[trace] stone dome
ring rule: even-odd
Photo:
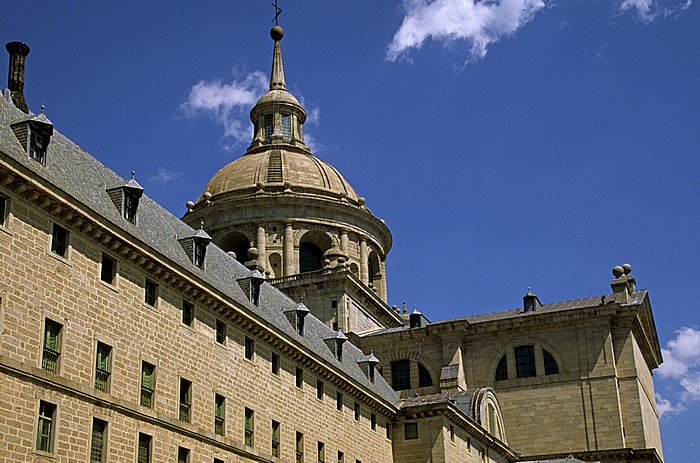
[[[214,197],[221,195],[248,195],[260,190],[270,193],[293,192],[294,194],[324,196],[334,200],[346,199],[351,203],[363,205],[355,190],[334,167],[309,153],[300,150],[280,148],[246,154],[220,169],[212,178],[204,191],[208,191]]]

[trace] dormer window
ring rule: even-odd
[[[300,336],[304,336],[304,327],[306,314],[307,316],[310,311],[303,303],[298,305],[294,308],[285,310],[284,313],[290,323],[295,329]]]
[[[266,115],[264,116],[265,138],[269,138],[272,136],[274,128],[274,122],[273,115]]]
[[[136,219],[136,214],[138,206],[139,199],[133,194],[129,192],[125,191],[124,194],[123,217],[130,222],[135,223]]]
[[[42,111],[39,115],[34,115],[11,124],[11,127],[16,137],[29,157],[43,165],[46,165],[47,159],[47,152],[50,139],[53,133],[53,125],[43,112],[43,106]]]
[[[333,333],[331,336],[324,338],[324,341],[339,362],[342,362],[343,352],[343,344],[348,340],[341,330]]]
[[[211,241],[211,237],[203,230],[203,222],[200,228],[190,235],[178,240],[183,249],[195,266],[203,270],[205,264],[206,248]]]
[[[30,130],[29,156],[33,159],[44,165],[45,165],[46,161],[46,141],[45,137],[34,130]]]
[[[203,268],[205,259],[206,246],[200,242],[194,242],[194,255],[193,257],[194,265],[200,268]]]
[[[143,194],[143,189],[134,178],[135,173],[132,170],[132,178],[121,185],[107,189],[107,193],[122,217],[133,224],[137,224],[137,214],[140,198]]]
[[[281,118],[281,130],[283,138],[283,139],[287,140],[291,140],[291,116],[289,115],[282,115]]]

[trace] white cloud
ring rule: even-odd
[[[182,173],[170,171],[169,169],[163,167],[159,167],[156,174],[151,176],[148,181],[152,182],[162,184],[168,183],[177,179]]]
[[[211,117],[224,127],[223,140],[232,140],[232,143],[225,142],[225,148],[232,149],[238,144],[250,142],[252,135],[252,126],[248,117],[248,112],[260,96],[267,91],[268,83],[266,75],[261,71],[255,71],[248,74],[242,79],[226,83],[220,80],[206,81],[200,81],[191,87],[185,102],[180,106],[188,117],[205,116]]]
[[[391,61],[407,57],[410,49],[420,49],[428,38],[448,45],[460,40],[465,41],[470,45],[468,62],[483,59],[486,55],[490,46],[504,38],[514,34],[534,18],[539,11],[556,5],[553,0],[404,0],[405,15],[402,23],[387,48],[386,58]],[[641,22],[649,23],[659,17],[672,16],[690,7],[693,0],[662,0],[615,0],[618,9],[622,12],[634,11]]]
[[[466,40],[471,44],[470,61],[485,58],[490,45],[499,41],[502,37],[512,35],[532,19],[537,12],[546,7],[545,0],[511,0],[489,1],[467,0],[405,0],[404,5],[406,12],[403,22],[387,49],[387,59],[394,61],[402,57],[412,48],[420,48],[428,37],[448,44],[457,40]]]
[[[659,378],[676,381],[675,388],[681,390],[677,394],[677,403],[675,404],[657,393],[657,405],[660,414],[676,414],[685,409],[687,404],[700,400],[700,330],[690,327],[684,327],[676,332],[676,337],[667,343],[666,348],[662,350],[664,361],[658,371]]]
[[[624,12],[631,11],[636,11],[639,20],[645,23],[649,23],[659,17],[666,17],[674,15],[681,11],[687,10],[692,5],[692,0],[685,0],[679,4],[676,0],[671,2],[662,0],[621,0],[619,7],[620,11]]]

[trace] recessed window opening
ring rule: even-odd
[[[245,358],[249,360],[253,360],[255,348],[254,347],[254,340],[250,338],[246,337],[245,336],[244,345],[244,354]]]
[[[182,447],[178,447],[178,463],[189,463],[190,450],[186,448]]]
[[[304,459],[304,437],[303,433],[297,431],[295,440],[296,454],[296,463],[303,463]]]
[[[191,412],[190,414],[191,402],[191,393],[192,383],[184,378],[180,378],[179,403],[179,417],[180,421],[186,422],[190,422]]]
[[[192,326],[194,319],[194,305],[188,301],[183,300],[182,307],[182,323],[188,326]]]
[[[44,339],[44,343],[42,355],[42,369],[48,372],[56,374],[58,372],[60,353],[60,338],[62,327],[62,325],[49,319],[45,319]]]
[[[97,354],[95,372],[95,389],[109,394],[110,379],[111,357],[112,348],[104,343],[98,342],[97,347]]]
[[[47,145],[45,137],[34,130],[30,130],[30,135],[29,156],[33,159],[44,165],[46,164],[46,147]]]
[[[508,380],[508,375],[507,360],[506,355],[503,355],[498,364],[496,369],[495,380],[497,381]]]
[[[280,423],[272,419],[271,432],[271,444],[272,456],[279,457],[280,453]]]
[[[68,245],[68,238],[69,234],[67,230],[58,225],[54,223],[53,226],[52,233],[51,252],[61,257],[67,257]]]
[[[272,136],[274,128],[274,122],[273,115],[266,115],[265,114],[264,119],[265,138],[269,138]]]
[[[534,351],[534,346],[530,345],[526,346],[519,346],[514,349],[515,354],[517,378],[531,377],[536,376],[535,356]]]
[[[322,268],[322,257],[323,253],[319,247],[312,243],[305,242],[300,244],[299,252],[300,258],[300,273],[303,273],[318,270]]]
[[[131,223],[135,223],[136,219],[136,215],[138,207],[139,201],[138,197],[132,194],[127,191],[124,191],[123,217]]]
[[[106,436],[107,422],[96,418],[93,419],[89,459],[89,463],[104,463],[106,451]]]
[[[281,130],[284,140],[291,140],[291,116],[289,115],[282,115],[281,118]]]
[[[271,352],[271,373],[275,375],[279,375],[280,371],[280,359],[279,355],[273,352],[272,354]]]
[[[204,268],[205,257],[206,251],[206,247],[202,242],[195,241],[193,251],[193,261],[194,265],[200,268]]]
[[[37,434],[37,438],[36,449],[40,451],[49,452],[53,452],[53,442],[55,431],[55,421],[56,405],[45,401],[40,401]]]
[[[425,366],[418,362],[419,383],[419,387],[428,387],[433,386],[432,378],[429,372]]]
[[[401,360],[397,361],[391,361],[392,384],[392,388],[397,391],[402,390],[406,390],[411,388],[410,375],[410,360]]]
[[[6,197],[0,196],[0,226],[6,226],[7,224],[7,219],[8,201]]]
[[[248,408],[245,408],[245,445],[249,447],[253,447],[254,441],[254,411]]]
[[[216,335],[216,342],[220,344],[224,344],[226,337],[226,324],[222,321],[217,319],[216,322],[216,329],[215,327]]]
[[[225,427],[225,398],[221,395],[215,393],[215,417],[214,430],[215,434],[220,435],[224,435]]]
[[[147,305],[154,306],[156,305],[158,294],[158,285],[150,280],[146,279],[145,282],[145,286],[144,301]]]
[[[115,280],[116,274],[116,262],[111,258],[103,253],[101,259],[100,277],[102,281],[113,285]]]
[[[405,440],[409,440],[418,439],[418,423],[416,422],[408,422],[404,424],[404,429],[405,433],[404,438]]]
[[[138,442],[137,459],[137,463],[151,463],[151,449],[152,437],[143,433],[139,433]]]
[[[140,402],[141,405],[149,408],[153,408],[153,398],[155,386],[155,366],[143,360],[141,370],[141,379]]]
[[[558,374],[559,372],[558,366],[556,361],[552,355],[547,350],[543,349],[543,358],[545,370],[545,375],[549,375]]]

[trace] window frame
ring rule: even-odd
[[[318,379],[317,378],[316,387],[316,396],[317,400],[323,401],[324,400],[325,390],[325,384],[322,380]]]
[[[404,422],[404,440],[415,440],[419,439],[418,422]]]
[[[317,444],[317,463],[325,463],[325,443],[318,441]]]
[[[109,423],[105,420],[93,417],[90,432],[90,434],[89,463],[105,463],[107,454],[108,427]],[[98,449],[99,455],[95,460],[96,447],[95,446],[95,431],[98,424],[102,426],[101,433],[101,442]]]
[[[122,217],[132,224],[137,224],[137,219],[139,200],[137,196],[123,188],[122,191],[123,196],[122,211]]]
[[[244,355],[245,359],[250,361],[254,361],[255,357],[255,340],[245,335],[244,342]]]
[[[55,222],[52,222],[50,253],[55,256],[67,260],[69,259],[70,241],[70,231],[64,227]]]
[[[180,376],[178,400],[178,417],[180,421],[190,423],[192,416],[192,382]]]
[[[188,327],[192,327],[194,323],[195,315],[195,305],[189,301],[183,298],[182,306],[181,323]]]
[[[113,350],[112,346],[100,341],[97,341],[95,358],[94,379],[94,388],[99,391],[106,393],[110,393],[111,379],[111,369]]]
[[[227,328],[226,323],[222,320],[217,318],[215,321],[215,339],[216,343],[220,345],[225,346],[226,342],[227,332]]]
[[[273,457],[278,457],[279,459],[280,453],[280,443],[281,427],[280,422],[275,420],[271,420],[271,453]]]
[[[513,348],[515,360],[516,372],[516,378],[521,378],[536,377],[537,375],[535,345],[521,345]]]
[[[57,426],[56,427],[58,404],[44,400],[39,400],[39,406],[37,410],[37,417],[35,450],[46,453],[54,453],[55,449],[56,436]],[[44,425],[48,425],[48,432],[47,427]]]
[[[390,362],[391,374],[391,387],[396,391],[408,390],[411,389],[411,361],[408,359],[403,359]]]
[[[177,462],[180,463],[189,463],[190,461],[191,450],[189,448],[181,446],[178,446],[177,457]],[[181,457],[184,456],[184,459]]]
[[[280,375],[281,361],[279,354],[275,352],[271,352],[270,365],[270,371],[272,375],[278,376]]]
[[[297,366],[295,370],[295,384],[296,388],[301,389],[303,389],[304,379],[304,370],[300,367]]]
[[[29,133],[28,140],[27,153],[30,158],[45,166],[47,165],[48,142],[47,140],[49,137],[30,126],[28,128]]]
[[[44,323],[44,339],[42,345],[41,368],[50,373],[59,375],[61,372],[61,359],[63,331],[64,325],[50,318],[45,318]],[[50,340],[47,337],[50,327],[56,327],[56,332],[54,338],[53,346],[48,345]],[[49,362],[53,363],[54,367],[49,367]]]
[[[225,426],[226,404],[226,397],[215,392],[214,409],[214,433],[218,435],[225,436]]]
[[[141,373],[140,382],[139,405],[152,409],[153,409],[155,404],[155,398],[156,376],[157,366],[145,360],[141,360]],[[146,367],[150,367],[151,369],[149,376],[150,380],[150,388],[144,384],[144,375]],[[144,403],[147,397],[149,404]]]
[[[295,440],[295,449],[296,463],[303,463],[304,459],[304,435],[301,431],[296,431]]]
[[[344,395],[341,391],[336,391],[336,410],[342,412],[342,411],[344,407]]]
[[[137,436],[136,457],[137,463],[151,463],[153,454],[153,436],[142,432],[139,432]],[[147,453],[145,461],[141,459],[140,452],[142,448],[142,443],[145,443],[146,445],[145,449]]]
[[[144,304],[150,307],[156,308],[158,303],[159,295],[159,285],[155,282],[149,279],[150,278],[145,278],[144,289]]]
[[[254,437],[255,439],[254,430],[254,410],[248,407],[244,407],[244,444],[249,447],[254,447]]]
[[[113,258],[105,252],[102,252],[100,262],[100,281],[109,285],[114,286],[116,285],[117,273],[117,260]],[[110,270],[108,274],[106,274],[106,270]],[[106,279],[107,276],[110,279]],[[109,265],[105,264],[109,263]]]
[[[0,194],[0,228],[9,228],[10,206],[11,203],[10,198],[3,194]]]

